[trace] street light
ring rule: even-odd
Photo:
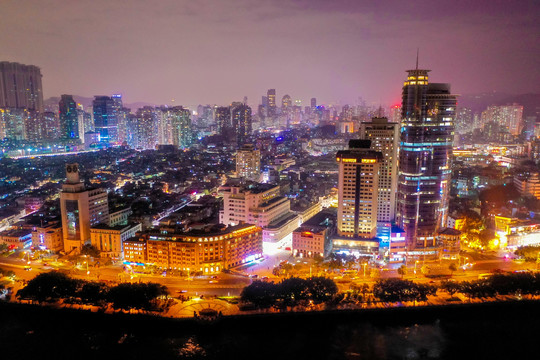
[[[362,264],[363,268],[363,276],[365,279],[366,275],[366,268],[368,264],[366,263],[364,263]]]
[[[417,272],[417,264],[421,261],[417,260],[415,261],[414,272],[415,276]]]

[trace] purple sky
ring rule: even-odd
[[[0,59],[41,66],[45,97],[68,93],[86,96],[122,92],[126,102],[144,101],[159,104],[171,104],[171,98],[178,104],[224,104],[240,100],[247,94],[250,105],[256,105],[268,88],[276,88],[278,100],[286,93],[308,105],[310,97],[317,97],[320,103],[355,103],[360,95],[369,102],[398,103],[406,69],[414,67],[416,48],[420,47],[420,67],[432,69],[430,81],[452,83],[454,93],[468,94],[493,90],[512,93],[540,92],[540,6],[537,1],[461,0],[397,1],[311,0],[286,1],[278,0],[154,0],[76,0],[2,0],[0,7]]]

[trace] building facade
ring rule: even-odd
[[[255,148],[252,144],[242,146],[237,152],[236,157],[236,172],[238,176],[249,180],[259,182],[261,174],[260,161],[260,151],[255,149]]]
[[[90,232],[91,226],[101,223],[107,224],[109,221],[109,216],[107,192],[101,189],[86,189],[84,185],[80,180],[78,164],[66,164],[67,181],[62,185],[62,190],[60,194],[60,205],[63,228],[64,250],[67,253],[77,253],[85,243],[89,243],[91,239]]]
[[[131,239],[124,242],[124,256],[126,261],[151,264],[164,269],[173,269],[185,271],[198,272],[204,274],[215,274],[227,269],[242,265],[262,257],[262,229],[253,225],[244,224],[235,226],[216,228],[210,228],[206,231],[179,232],[175,233],[158,231],[148,232],[142,235],[139,240]]]
[[[93,112],[95,132],[99,133],[99,141],[102,143],[107,145],[116,143],[118,140],[118,127],[115,101],[110,96],[95,96],[92,106],[93,106]]]
[[[41,72],[39,67],[32,65],[27,65],[11,62],[0,62],[0,108],[16,108],[36,111],[42,113],[44,110],[43,101],[42,78]]]
[[[135,237],[136,233],[142,230],[141,224],[134,224],[110,226],[106,224],[98,224],[90,229],[91,239],[91,244],[97,248],[101,253],[101,257],[120,258],[123,256],[123,242],[133,237]]]
[[[378,199],[379,169],[383,159],[382,154],[370,149],[370,140],[351,140],[348,150],[338,151],[336,157],[339,169],[338,190],[338,208],[337,231],[339,236],[367,238],[372,238],[376,237],[377,223]]]
[[[439,228],[444,227],[447,219],[451,174],[451,161],[454,133],[454,122],[457,100],[457,96],[450,93],[450,84],[428,83],[428,70],[408,70],[408,77],[404,84],[402,100],[402,118],[400,143],[397,211],[396,218],[398,226],[406,231],[408,249],[435,246],[435,235]]]

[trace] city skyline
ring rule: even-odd
[[[55,0],[45,2],[7,3],[0,16],[0,30],[11,36],[0,39],[0,59],[39,66],[43,75],[45,98],[67,94],[86,96],[120,93],[130,102],[146,102],[171,105],[226,104],[248,96],[250,106],[257,104],[269,88],[276,88],[277,100],[287,93],[307,106],[311,97],[316,97],[319,103],[356,103],[359,96],[371,103],[398,104],[403,69],[413,67],[416,49],[420,47],[420,66],[427,66],[437,73],[435,80],[451,78],[456,93],[461,94],[504,90],[513,93],[537,92],[538,67],[535,58],[539,46],[535,38],[539,26],[534,20],[538,12],[532,1],[508,4],[481,1],[470,4],[459,2],[450,7],[445,4],[388,2],[384,4],[366,4],[348,1],[333,2],[331,6],[320,1],[309,1],[260,3],[252,1],[180,3],[146,4],[138,1],[128,8],[116,3],[82,2],[58,5]]]

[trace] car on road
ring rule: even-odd
[[[29,266],[25,266],[24,269],[26,271],[30,271],[33,269]]]

